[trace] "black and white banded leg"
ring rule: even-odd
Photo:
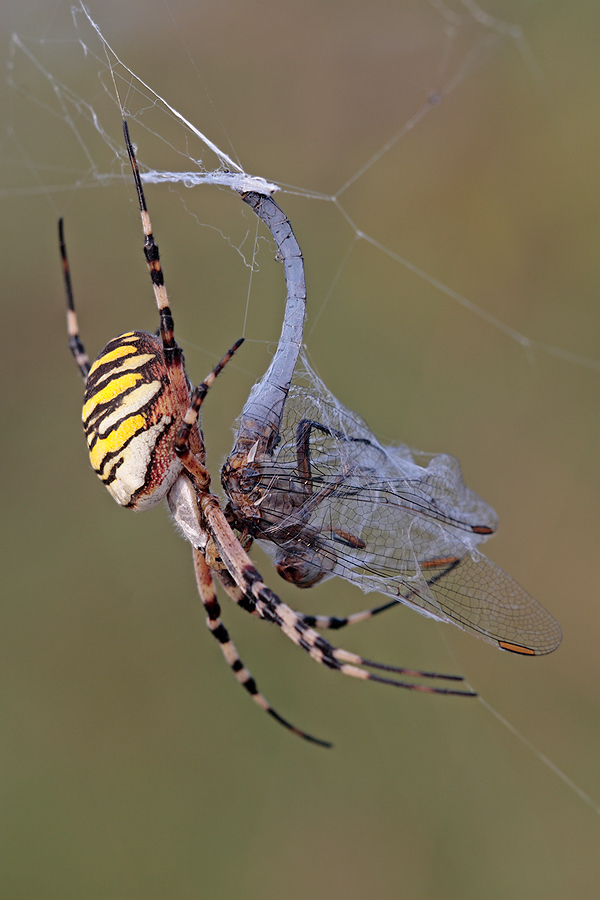
[[[257,611],[261,617],[276,624],[290,640],[303,649],[316,661],[345,675],[362,680],[370,680],[406,689],[429,693],[474,696],[473,692],[412,683],[381,676],[365,669],[377,669],[391,673],[416,677],[442,677],[447,680],[458,681],[464,680],[459,676],[440,676],[436,673],[422,672],[373,661],[332,645],[303,621],[303,616],[293,610],[266,586],[261,576],[235,537],[214,497],[207,494],[199,497],[200,508],[222,559],[239,590],[232,598],[239,603],[239,596],[244,595],[244,607],[253,599]]]
[[[279,714],[259,691],[254,678],[242,662],[237,650],[220,618],[221,612],[217,597],[211,572],[201,552],[194,548],[193,555],[196,578],[199,594],[207,614],[207,625],[212,634],[218,642],[224,657],[238,681],[250,695],[256,704],[291,732],[308,741],[326,747],[331,747],[330,743],[319,739],[297,728]],[[240,606],[244,599],[240,596]]]

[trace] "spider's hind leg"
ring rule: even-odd
[[[215,590],[211,572],[201,552],[193,549],[194,565],[199,593],[207,613],[207,624],[211,632],[219,643],[224,657],[241,685],[246,689],[258,706],[286,728],[301,738],[324,747],[331,747],[330,743],[319,739],[297,728],[275,711],[266,699],[258,690],[255,680],[243,663],[220,618],[220,608]],[[253,612],[252,604],[245,601],[244,595],[226,575],[219,579],[234,601],[249,611]]]

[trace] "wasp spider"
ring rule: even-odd
[[[203,382],[192,390],[184,366],[183,354],[174,337],[174,325],[134,151],[124,122],[124,135],[140,207],[144,238],[144,249],[160,317],[158,335],[135,331],[126,332],[108,343],[92,366],[80,340],[61,219],[59,233],[67,300],[67,324],[70,348],[85,382],[83,421],[92,466],[118,504],[131,509],[144,510],[166,498],[174,519],[192,546],[197,587],[207,614],[207,623],[235,676],[260,707],[292,732],[323,747],[331,745],[300,730],[279,715],[260,693],[250,672],[245,668],[223,624],[215,589],[216,580],[235,603],[254,615],[278,626],[284,634],[319,663],[352,677],[426,692],[475,696],[470,692],[429,686],[397,680],[367,671],[365,667],[408,676],[458,678],[421,672],[377,663],[333,646],[310,626],[335,627],[365,618],[367,614],[357,614],[346,619],[301,616],[284,603],[265,584],[246,552],[248,541],[241,542],[232,529],[215,495],[211,493],[202,433],[198,423],[199,412],[207,391],[243,340],[238,340]]]

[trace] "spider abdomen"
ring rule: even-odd
[[[90,369],[86,382],[82,417],[92,466],[115,500],[123,506],[140,509],[148,508],[162,500],[183,468],[173,451],[174,436],[179,423],[179,405],[173,391],[165,363],[162,344],[158,337],[144,332],[129,332],[109,341]]]

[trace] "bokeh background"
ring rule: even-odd
[[[4,0],[1,16],[0,224],[3,253],[2,448],[2,896],[76,900],[369,898],[596,898],[600,892],[599,662],[600,614],[598,606],[599,188],[600,8],[587,2],[337,2],[90,2],[91,12],[120,56],[137,74],[252,172],[300,190],[279,195],[305,254],[310,306],[306,335],[312,361],[336,397],[363,414],[379,437],[458,456],[468,483],[497,508],[501,527],[486,551],[550,609],[564,628],[563,646],[547,659],[520,659],[401,608],[343,635],[343,645],[374,658],[462,673],[534,751],[480,703],[406,694],[341,678],[313,664],[273,630],[226,604],[224,616],[241,653],[274,706],[300,726],[336,743],[330,752],[299,742],[260,713],[235,683],[206,630],[195,590],[189,550],[162,509],[138,516],[118,509],[89,469],[80,424],[81,384],[66,346],[55,220],[64,215],[83,338],[93,356],[113,335],[132,328],[154,329],[156,317],[141,251],[139,219],[128,178],[101,185],[93,173],[121,174],[120,161],[85,123],[86,108],[62,104],[65,84],[102,116],[102,127],[119,148],[119,115],[97,74],[103,66],[76,43],[92,34],[73,23],[68,2]],[[148,198],[190,375],[198,381],[243,330],[249,339],[206,403],[204,423],[213,475],[230,445],[232,423],[276,343],[282,315],[283,276],[262,240],[246,312],[255,224],[235,196],[220,189],[148,188]],[[181,168],[182,131],[132,90],[128,96],[141,161],[149,167]],[[349,585],[331,582],[304,594],[282,583],[257,550],[258,565],[287,601],[310,612],[359,610],[366,599]],[[532,341],[529,348],[366,240],[357,239],[356,228]],[[341,208],[306,192],[333,195],[396,135],[396,143],[340,195]],[[592,799],[592,806],[544,763],[542,753]],[[214,166],[212,157],[190,141],[188,152]],[[10,40],[13,30],[47,74]],[[401,129],[424,107],[429,111],[404,134]]]

